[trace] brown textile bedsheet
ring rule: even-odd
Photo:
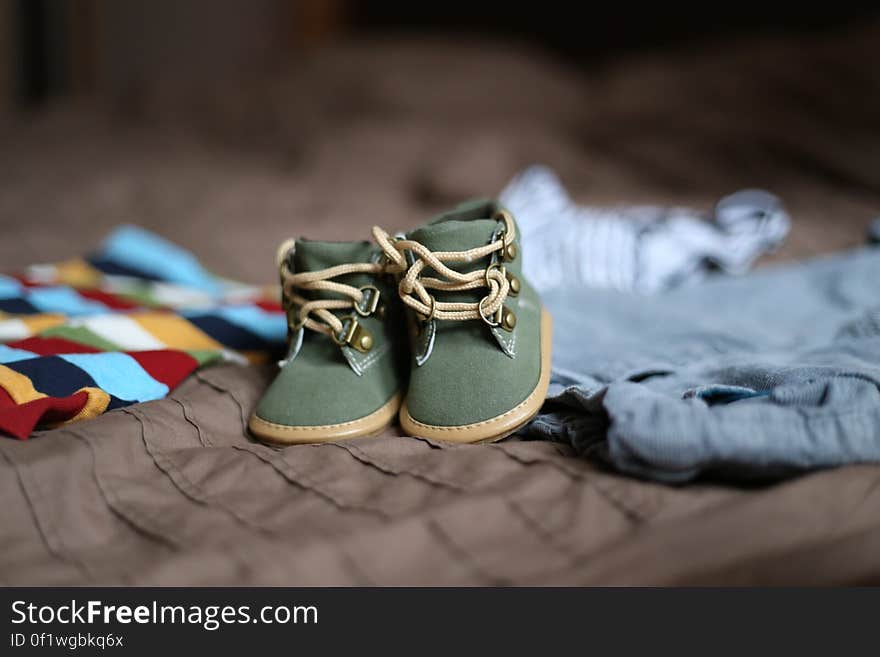
[[[869,220],[880,211],[880,80],[872,59],[880,29],[869,27],[829,35],[771,38],[682,50],[674,55],[630,57],[576,73],[546,55],[508,44],[385,41],[344,43],[310,55],[283,72],[255,81],[206,83],[181,90],[158,82],[137,96],[51,109],[46,115],[0,123],[0,260],[4,270],[83,253],[119,221],[137,222],[191,248],[218,273],[257,282],[275,279],[271,261],[275,243],[290,235],[348,239],[367,236],[371,222],[398,229],[419,222],[437,208],[471,195],[495,193],[522,165],[542,161],[557,169],[578,200],[587,203],[664,202],[702,206],[742,186],[762,186],[784,197],[795,219],[792,236],[774,260],[791,260],[860,244]],[[748,487],[708,481],[676,488],[618,476],[556,444],[511,439],[494,445],[456,446],[400,436],[395,431],[365,440],[273,450],[249,438],[245,421],[271,376],[271,369],[223,365],[202,370],[164,399],[108,413],[99,419],[37,434],[27,442],[0,438],[0,582],[7,585],[152,584],[360,585],[365,584],[880,584],[880,466],[864,465],[819,472],[772,485]]]

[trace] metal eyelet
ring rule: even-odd
[[[364,307],[357,303],[354,304],[354,308],[358,315],[365,317],[372,315],[378,307],[381,294],[379,289],[373,285],[366,285],[359,288],[362,295],[362,302],[366,302],[368,306]]]
[[[343,325],[341,330],[338,334],[330,332],[331,338],[336,345],[341,346],[349,346],[358,351],[364,353],[369,352],[375,343],[371,333],[358,322],[357,318],[353,315],[348,315],[340,318]]]
[[[507,225],[513,223],[514,219],[512,214],[506,208],[500,207],[494,211],[492,217],[494,220],[503,222]]]
[[[506,262],[510,262],[516,259],[518,252],[516,244],[512,241],[508,241],[508,234],[506,230],[499,233],[502,241],[502,249],[498,252],[501,260]]]
[[[496,262],[492,262],[486,269],[484,273],[484,278],[486,286],[491,289],[490,276],[491,271],[495,269],[500,270],[502,277],[506,277],[506,270],[504,266]]]
[[[499,208],[493,214],[493,218],[497,221],[503,221],[506,227],[501,231],[500,235],[502,239],[502,248],[500,254],[501,258],[505,261],[512,261],[516,259],[518,252],[516,245],[513,241],[509,241],[507,228],[514,223],[513,215],[507,210],[503,208]]]
[[[478,305],[478,311],[483,321],[492,328],[495,328],[501,325],[501,307],[495,312],[495,317],[491,319],[487,317],[483,309],[483,304],[489,299],[488,295],[482,298]]]
[[[506,232],[502,237],[503,245],[502,254],[502,258],[506,261],[512,261],[516,259],[518,252],[515,242],[508,242]]]

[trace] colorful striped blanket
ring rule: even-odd
[[[250,286],[219,278],[205,270],[191,253],[136,226],[123,226],[115,230],[93,255],[52,265],[33,265],[21,273],[0,276],[0,432],[25,440],[37,427],[50,427],[97,416],[109,410],[163,397],[197,368],[219,360],[259,362],[278,355],[285,341],[286,325],[276,289]]]

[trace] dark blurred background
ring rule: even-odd
[[[818,31],[870,18],[878,10],[867,3],[805,3],[796,10],[770,3],[726,3],[707,5],[659,3],[638,7],[630,3],[550,3],[536,4],[460,2],[428,3],[339,0],[202,0],[148,2],[135,0],[3,0],[2,21],[3,95],[7,106],[35,107],[64,95],[130,91],[158,76],[223,75],[276,65],[302,48],[319,46],[352,34],[389,33],[427,34],[441,32],[493,39],[512,38],[545,47],[575,63],[587,66],[625,51],[679,48],[689,43],[710,41],[739,34]]]
[[[270,280],[272,244],[290,234],[337,238],[365,237],[372,222],[398,228],[422,221],[429,213],[469,195],[494,195],[522,166],[541,161],[557,170],[578,201],[599,204],[651,202],[707,206],[721,195],[743,186],[762,186],[782,196],[794,213],[795,230],[777,259],[799,258],[860,243],[869,219],[880,212],[880,83],[876,63],[879,32],[876,9],[855,2],[810,3],[795,10],[765,3],[695,5],[611,3],[387,3],[338,0],[157,0],[0,0],[0,258],[5,268],[64,257],[86,249],[118,222],[140,223],[192,248],[216,270],[253,280]]]
[[[304,48],[315,47],[353,34],[390,33],[430,34],[439,32],[491,39],[511,38],[545,47],[574,63],[587,66],[632,50],[667,49],[743,34],[819,31],[871,18],[878,10],[866,2],[807,3],[796,10],[770,3],[728,3],[705,5],[660,3],[638,7],[630,3],[551,3],[535,4],[461,2],[427,3],[338,0],[204,0],[146,2],[135,0],[3,0],[0,12],[0,60],[5,106],[32,108],[66,95],[102,92],[136,92],[136,87],[160,76],[223,75],[274,66]]]

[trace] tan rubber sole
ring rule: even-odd
[[[531,420],[538,412],[546,397],[550,379],[552,335],[552,318],[543,307],[541,313],[541,371],[537,385],[526,399],[513,408],[498,416],[477,423],[452,426],[441,426],[426,424],[414,419],[409,413],[405,400],[400,410],[400,421],[403,431],[409,435],[425,438],[458,443],[472,443],[497,441],[513,433]]]
[[[401,395],[397,394],[384,405],[372,413],[356,420],[337,424],[308,426],[290,426],[269,422],[253,413],[248,424],[250,431],[262,441],[286,445],[330,442],[339,440],[366,437],[378,434],[392,424],[401,406]]]

